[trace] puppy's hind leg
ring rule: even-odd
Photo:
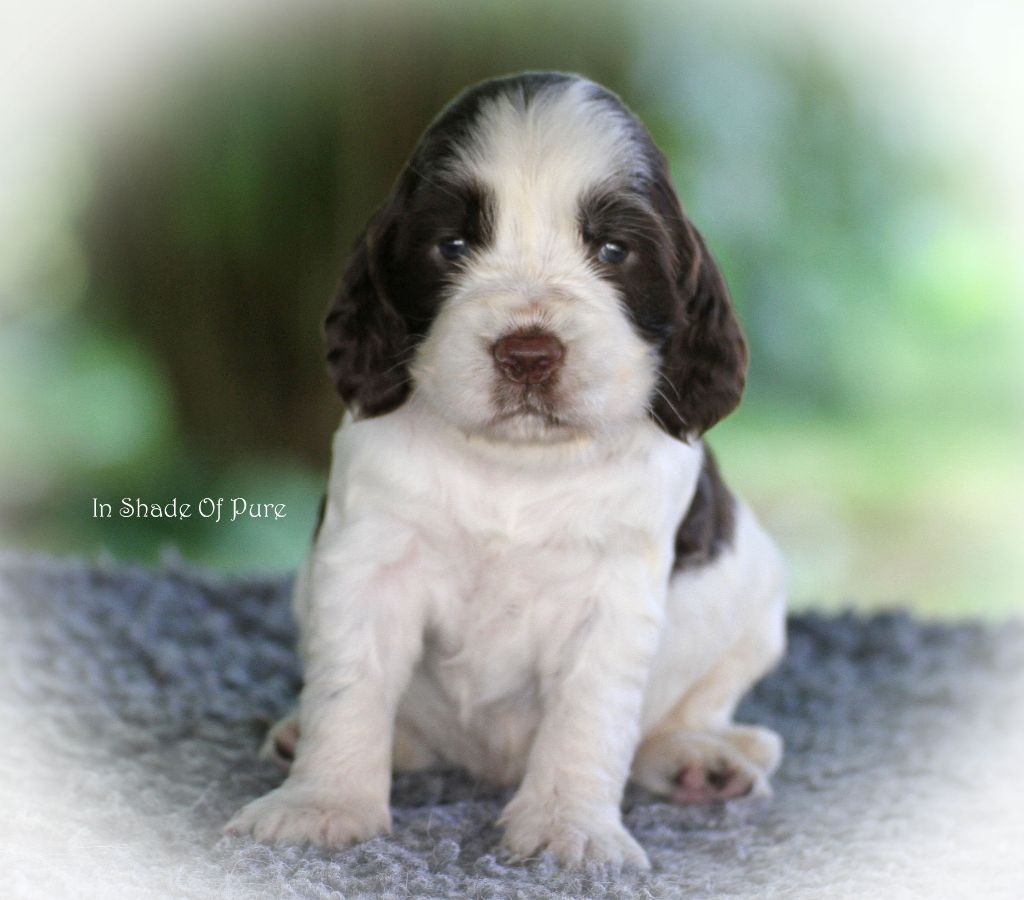
[[[393,770],[397,772],[406,771],[418,771],[436,767],[440,762],[439,757],[433,752],[415,729],[399,720],[396,724],[393,747]],[[261,758],[276,764],[285,772],[289,770],[294,759],[300,734],[297,709],[276,722],[268,731],[259,752]]]
[[[774,731],[758,726],[736,724],[732,720],[737,704],[752,684],[777,662],[784,645],[784,620],[781,600],[772,606],[769,621],[760,621],[683,694],[666,716],[645,736],[634,758],[631,775],[633,782],[682,804],[719,802],[747,795],[770,795],[769,777],[777,769],[782,757],[782,740]]]

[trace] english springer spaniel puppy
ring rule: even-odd
[[[274,727],[266,749],[291,766],[284,784],[243,808],[226,828],[266,841],[341,847],[388,832],[390,773],[449,765],[516,789],[501,817],[505,846],[514,859],[550,852],[561,864],[647,865],[647,855],[623,826],[619,807],[627,779],[679,803],[703,803],[768,792],[768,778],[781,760],[781,740],[771,730],[732,722],[739,698],[778,660],[784,644],[784,585],[780,556],[749,510],[729,492],[701,435],[736,407],[744,385],[747,349],[721,276],[701,237],[680,208],[664,158],[644,128],[612,93],[577,75],[534,73],[488,81],[461,93],[427,129],[389,197],[360,236],[326,322],[329,368],[349,412],[333,441],[333,460],[321,525],[293,592],[306,677],[297,712]]]

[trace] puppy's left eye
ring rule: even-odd
[[[439,253],[445,260],[454,261],[461,259],[467,254],[469,250],[467,241],[459,237],[442,239],[437,245]]]
[[[625,261],[629,253],[628,247],[616,241],[608,241],[601,246],[598,252],[598,257],[601,262],[612,265],[618,265]]]

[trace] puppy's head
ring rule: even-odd
[[[488,81],[459,95],[428,128],[388,198],[359,239],[325,324],[330,371],[341,397],[362,417],[394,411],[413,393],[436,414],[470,434],[511,442],[546,442],[614,432],[649,417],[674,436],[697,436],[735,408],[745,383],[746,347],[720,274],[701,237],[682,213],[664,158],[644,128],[612,93],[578,76],[537,73]]]

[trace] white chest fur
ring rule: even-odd
[[[406,535],[391,575],[417,587],[416,596],[401,602],[425,604],[423,652],[399,712],[429,743],[452,761],[499,780],[516,780],[522,769],[547,688],[572,656],[566,651],[595,613],[595,605],[614,597],[616,616],[662,617],[676,529],[691,497],[703,452],[644,424],[615,442],[518,447],[465,438],[410,404],[390,416],[345,424],[336,437],[328,510],[317,552],[329,553],[334,536],[378,521],[385,532]]]

